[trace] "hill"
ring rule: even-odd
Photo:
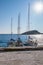
[[[27,31],[21,34],[25,35],[28,34],[26,35],[33,34],[42,34],[36,30],[30,30],[32,31]]]

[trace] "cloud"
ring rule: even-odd
[[[38,13],[38,14],[43,12],[43,2],[37,2],[33,3],[33,6],[32,7],[35,12]]]

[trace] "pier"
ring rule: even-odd
[[[43,47],[41,46],[34,48],[36,47],[30,46],[26,46],[28,47],[25,46],[23,47],[5,47],[7,48],[3,47],[0,47],[0,52],[6,52],[17,51],[36,51],[43,50]]]

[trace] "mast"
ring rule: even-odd
[[[12,38],[12,17],[11,19],[11,40]]]
[[[30,3],[28,3],[28,17],[27,28],[27,32],[30,31]],[[27,34],[26,33],[27,37],[26,35],[27,39],[28,41],[28,37],[29,38]]]
[[[20,12],[18,15],[18,38],[20,34]]]
[[[27,31],[30,31],[30,3],[28,3],[28,26],[26,27],[28,27]]]

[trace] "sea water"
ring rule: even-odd
[[[11,34],[0,34],[0,47],[7,47],[7,43],[9,42],[11,38]],[[22,41],[23,42],[27,39],[26,36],[27,35],[20,35],[20,38]],[[12,39],[17,40],[18,36],[17,34],[12,34]]]
[[[27,40],[28,36],[31,36],[34,40],[37,39],[39,45],[40,44],[42,43],[43,45],[43,35],[41,34],[39,35],[19,35],[20,38],[23,43]],[[11,38],[11,34],[0,34],[0,47],[7,47],[7,45]],[[14,39],[16,41],[18,39],[18,35],[16,34],[12,34],[12,39]]]

